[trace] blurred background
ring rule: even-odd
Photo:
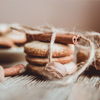
[[[74,28],[74,26],[76,30],[91,30],[95,31],[100,32],[100,0],[0,0],[0,23],[18,23],[32,26],[36,26],[46,24],[55,25],[53,26],[65,28],[72,31]]]

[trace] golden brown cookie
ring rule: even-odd
[[[27,71],[34,74],[40,74],[41,75],[42,70],[43,72],[44,66],[40,66],[28,64],[27,67]]]
[[[46,57],[48,56],[48,52],[49,46],[50,43],[42,42],[38,41],[35,41],[25,44],[24,48],[24,52],[29,55],[31,56],[35,56]],[[74,53],[74,45],[69,44],[67,45],[62,44],[54,43],[52,49],[53,49],[52,52],[52,56],[55,57],[59,57],[68,56]]]
[[[26,56],[26,59],[28,63],[38,65],[46,65],[49,61],[49,59],[47,58],[40,58],[36,57]],[[58,62],[62,64],[65,64],[71,62],[73,59],[73,55],[69,55],[71,56],[67,56],[58,58],[52,58],[52,62]]]
[[[0,47],[4,47],[11,48],[14,44],[12,40],[5,37],[0,37]]]
[[[77,53],[77,63],[85,62],[88,58],[89,56],[89,51],[87,50],[79,50]]]
[[[9,38],[10,39],[13,41],[14,41],[15,44],[23,44],[27,41],[25,33],[20,32],[13,30],[11,32],[5,35],[5,37]]]
[[[27,70],[31,73],[38,74],[42,75],[42,72],[45,66],[39,66],[28,64],[27,66]],[[71,62],[67,64],[64,64],[64,66],[66,69],[67,73],[65,74],[70,74],[74,73],[77,69],[77,67],[75,63],[73,62]]]

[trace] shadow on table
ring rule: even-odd
[[[100,71],[97,70],[93,67],[91,67],[83,73],[83,75],[88,77],[91,78],[93,76],[100,76]]]

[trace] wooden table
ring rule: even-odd
[[[26,74],[18,76],[10,77],[6,77],[3,82],[0,83],[0,100],[100,100],[100,72],[95,70],[94,68],[91,68],[78,78],[77,82],[75,84],[71,84],[66,86],[62,86],[60,82],[64,82],[63,83],[65,82],[61,80],[59,81],[50,81],[46,80],[39,76],[29,75]],[[9,67],[18,64],[22,64],[20,63],[26,64],[26,62],[24,61],[20,62],[8,63],[0,63],[2,65],[5,67]]]

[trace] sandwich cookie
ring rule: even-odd
[[[49,61],[49,59],[48,58],[44,58],[32,57],[27,55],[26,57],[26,61],[29,63],[35,65],[33,64],[38,65],[46,65]],[[70,62],[73,61],[73,55],[71,55],[69,56],[62,57],[56,58],[52,58],[52,62],[58,62],[62,64],[65,64]]]
[[[24,46],[24,51],[27,55],[34,56],[43,57],[47,57],[48,56],[48,52],[50,43],[48,43],[37,41],[32,41],[34,42],[26,43]],[[74,53],[74,45],[70,44],[66,45],[62,44],[54,43],[52,49],[52,57],[59,57],[68,56]]]

